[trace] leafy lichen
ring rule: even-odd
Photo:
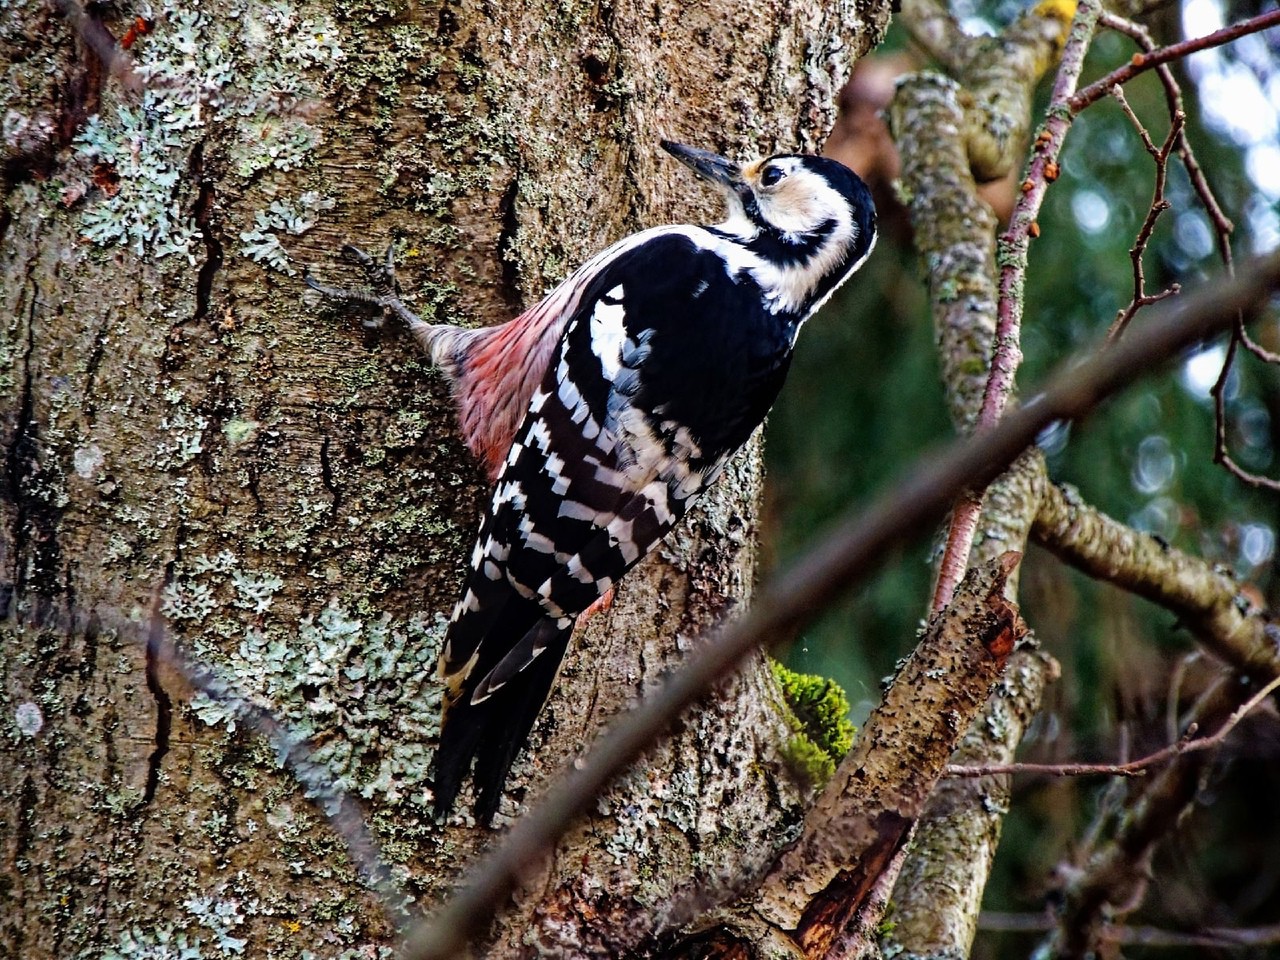
[[[445,624],[442,616],[417,616],[394,622],[388,615],[370,619],[357,618],[335,601],[290,629],[278,626],[247,629],[234,653],[226,655],[215,645],[216,637],[194,639],[192,654],[215,667],[243,697],[269,703],[273,711],[298,737],[318,744],[311,759],[327,768],[334,782],[367,798],[377,797],[387,804],[409,803],[425,809],[429,805],[428,774],[441,706],[441,688],[434,676]],[[235,730],[239,715],[225,703],[199,693],[192,699],[192,709],[203,722]],[[270,575],[249,577],[236,571],[231,574],[238,595],[246,602],[269,604],[274,580]]]
[[[81,213],[81,235],[98,246],[127,245],[136,255],[162,258],[177,253],[194,263],[201,233],[190,211],[194,197],[181,195],[181,187],[190,186],[189,165],[216,121],[226,132],[231,173],[245,180],[271,168],[289,172],[310,161],[320,140],[320,130],[308,120],[306,102],[323,94],[327,78],[344,57],[336,26],[326,18],[302,18],[287,3],[245,3],[233,7],[228,16],[211,17],[171,0],[147,9],[156,26],[130,51],[145,88],[139,104],[119,104],[90,117],[74,141],[81,167],[70,173],[62,196],[75,199],[89,197]],[[273,204],[243,254],[287,272],[287,259],[272,228],[300,234],[299,217],[288,217]]]

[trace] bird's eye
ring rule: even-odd
[[[762,186],[769,187],[776,185],[785,176],[785,172],[779,167],[775,166],[765,167],[760,179]]]

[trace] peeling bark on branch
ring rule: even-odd
[[[1012,796],[1012,776],[1002,774],[973,781],[949,779],[941,782],[930,799],[925,818],[912,841],[910,853],[896,882],[894,926],[885,936],[885,946],[909,949],[913,956],[943,957],[964,955],[973,943],[979,916],[973,905],[981,903]],[[1040,651],[1016,650],[978,719],[972,723],[952,757],[951,763],[1011,762],[1027,728],[1039,710],[1046,684],[1058,680],[1059,668],[1055,660]]]
[[[698,948],[751,942],[754,956],[767,956],[766,943],[783,938],[791,941],[798,957],[823,958],[841,940],[904,845],[956,743],[980,708],[1014,647],[1027,631],[1016,610],[1004,597],[1006,582],[1019,557],[1010,554],[972,574],[954,606],[936,617],[861,731],[857,742],[807,815],[801,837],[782,856],[754,894],[728,914],[715,938],[699,940]],[[851,931],[853,940],[865,941],[864,930]],[[853,948],[852,942],[844,942],[842,952]]]

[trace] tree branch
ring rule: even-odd
[[[1249,606],[1234,579],[1213,566],[1134,530],[1081,503],[1071,488],[1056,487],[1048,491],[1032,536],[1055,555],[1083,572],[1144,597],[1176,613],[1207,649],[1236,669],[1235,681],[1222,683],[1194,709],[1192,722],[1201,726],[1221,721],[1221,737],[1280,681],[1280,631],[1264,612]],[[1133,802],[1115,838],[1092,858],[1086,870],[1078,873],[1067,891],[1067,906],[1053,943],[1060,954],[1079,957],[1113,935],[1106,918],[1121,906],[1130,910],[1140,901],[1146,885],[1146,865],[1155,846],[1176,824],[1194,798],[1205,759],[1187,748],[1204,740],[1166,749],[1177,756]],[[1271,681],[1262,693],[1250,696],[1242,679],[1255,676]]]
[[[996,259],[1000,267],[994,350],[975,429],[988,430],[1000,419],[1015,389],[1016,373],[1022,359],[1020,346],[1024,283],[1030,240],[1047,187],[1056,177],[1057,159],[1071,121],[1065,107],[1076,87],[1101,7],[1100,0],[1085,0],[1079,6],[1069,34],[1046,113],[1047,118],[1035,140],[1029,167],[1013,211],[1008,230],[1000,237]],[[954,510],[932,602],[936,608],[949,602],[958,576],[964,573],[981,512],[981,495],[961,497]]]
[[[1032,532],[1033,539],[1060,559],[1096,579],[1102,580],[1139,595],[1175,613],[1207,649],[1242,673],[1264,676],[1280,675],[1280,628],[1261,611],[1250,607],[1236,581],[1219,568],[1134,530],[1082,502],[1073,488],[1053,485],[1047,492]]]
[[[806,957],[823,957],[858,911],[885,866],[900,849],[923,809],[950,754],[987,698],[1015,644],[1026,634],[1026,626],[1004,595],[1007,578],[1022,557],[1012,553],[968,576],[953,605],[937,616],[863,728],[855,744],[806,817],[803,832],[762,883],[753,909],[782,930],[792,930]]]
[[[1064,369],[1041,394],[1007,416],[996,428],[935,456],[860,515],[848,517],[797,565],[766,587],[750,615],[716,632],[688,665],[639,706],[619,719],[601,738],[585,759],[554,781],[541,803],[516,823],[503,843],[470,872],[474,880],[407,940],[405,956],[414,960],[454,955],[491,916],[524,871],[549,849],[603,786],[639,756],[683,710],[759,645],[813,619],[818,611],[851,588],[875,566],[883,552],[929,529],[944,513],[958,488],[991,482],[1051,421],[1082,417],[1106,396],[1136,382],[1136,375],[1232,323],[1236,310],[1252,308],[1280,284],[1280,253],[1254,262],[1234,279],[1213,283],[1190,295],[1165,304],[1158,317],[1107,350]]]
[[[899,18],[908,31],[912,39],[934,60],[946,69],[949,73],[954,74],[968,58],[973,39],[963,32],[949,8],[936,0],[903,0]]]
[[[893,899],[895,906],[893,929],[883,935],[882,944],[886,955],[955,956],[957,947],[967,953],[974,939],[982,891],[989,876],[1011,797],[1012,778],[1004,774],[969,780],[943,780],[935,788],[909,850]],[[1045,687],[1059,676],[1059,664],[1042,651],[1022,649],[1014,653],[978,718],[972,723],[952,757],[954,763],[1011,762],[1028,726],[1039,711]]]
[[[97,15],[89,13],[79,0],[54,0],[55,7],[74,29],[83,42],[101,62],[107,74],[113,77],[131,94],[140,94],[145,87],[134,66],[132,57],[116,41]]]

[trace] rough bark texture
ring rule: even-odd
[[[641,225],[717,216],[711,199],[654,149],[663,135],[743,155],[816,146],[851,62],[883,32],[888,4],[789,2],[721,6],[355,1],[305,6],[230,0],[195,7],[157,2],[140,27],[132,10],[111,6],[106,30],[131,39],[141,98],[108,81],[86,43],[39,1],[7,6],[2,30],[5,201],[0,214],[0,574],[6,611],[76,629],[9,628],[0,658],[0,720],[6,758],[0,778],[0,953],[37,959],[94,952],[131,957],[183,942],[199,956],[378,956],[390,932],[331,832],[261,743],[147,655],[138,623],[158,586],[176,638],[312,738],[335,775],[363,797],[374,829],[405,890],[429,905],[449,888],[473,853],[497,837],[457,816],[443,828],[429,821],[426,773],[439,703],[433,669],[442,627],[470,548],[483,485],[454,435],[447,391],[403,336],[375,334],[300,295],[300,264],[327,264],[345,239],[377,248],[396,237],[409,302],[436,322],[492,323],[529,303],[587,254]],[[802,794],[780,757],[791,732],[776,686],[759,660],[610,793],[494,927],[491,953],[619,954],[691,915],[741,870],[762,869],[800,819]],[[687,638],[750,595],[759,471],[756,452],[744,457],[664,551],[630,578],[612,609],[581,632],[561,682],[512,781],[509,816],[610,717],[688,651]]]

